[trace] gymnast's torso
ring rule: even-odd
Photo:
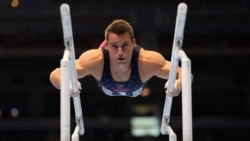
[[[106,49],[102,48],[102,50],[104,58],[104,65],[102,74],[101,79],[100,81],[97,81],[98,85],[100,88],[104,93],[105,94],[111,96],[123,96],[134,97],[139,96],[147,83],[148,82],[143,83],[140,78],[138,67],[138,57],[140,49],[139,45],[138,47],[137,45],[133,50],[131,66],[131,72],[128,81],[124,82],[118,82],[113,79],[110,68],[109,59],[109,53]]]

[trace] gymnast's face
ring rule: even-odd
[[[107,48],[109,52],[110,58],[110,62],[118,64],[130,64],[131,59],[133,50],[134,46],[135,48],[136,43],[135,39],[131,40],[131,38],[128,33],[123,33],[125,34],[118,35],[114,33],[109,33],[107,43]]]

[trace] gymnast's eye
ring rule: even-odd
[[[129,43],[126,42],[121,45],[113,44],[111,44],[111,46],[112,48],[117,50],[117,48],[118,50],[120,46],[122,50],[126,50],[129,46]]]
[[[111,47],[115,49],[118,49],[119,47],[119,46],[115,44],[111,44]]]
[[[123,50],[128,48],[129,46],[129,44],[128,43],[124,43],[121,47]]]

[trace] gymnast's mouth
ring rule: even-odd
[[[118,60],[123,61],[121,60],[125,60],[125,58],[118,58]]]

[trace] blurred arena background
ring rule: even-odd
[[[188,6],[188,12],[185,27],[183,49],[191,60],[194,79],[192,87],[193,123],[193,133],[194,141],[221,141],[250,140],[249,134],[250,128],[250,78],[249,74],[250,70],[249,62],[250,58],[250,0],[222,0],[218,1],[212,0],[187,1],[161,0],[147,1],[137,0],[133,1],[97,0],[86,1],[82,0],[0,0],[0,7],[0,137],[0,141],[59,141],[60,121],[60,92],[49,83],[49,74],[54,68],[59,66],[64,50],[62,30],[59,7],[62,3],[67,2],[71,7],[71,14],[76,57],[82,52],[91,48],[97,48],[104,38],[104,31],[107,25],[115,18],[123,18],[129,21],[134,28],[137,43],[145,48],[159,51],[168,59],[170,59],[174,30],[177,7],[178,3],[185,2]],[[101,93],[92,77],[81,80],[84,89],[81,94],[86,133],[80,137],[82,141],[168,141],[168,135],[134,137],[131,133],[131,118],[136,117],[152,116],[161,119],[165,96],[163,87],[166,81],[154,78],[150,81],[148,89],[149,93],[137,98],[109,97]],[[181,109],[181,95],[173,100],[170,124],[177,134],[177,140],[182,140]],[[74,113],[72,108],[72,130],[75,126]]]

